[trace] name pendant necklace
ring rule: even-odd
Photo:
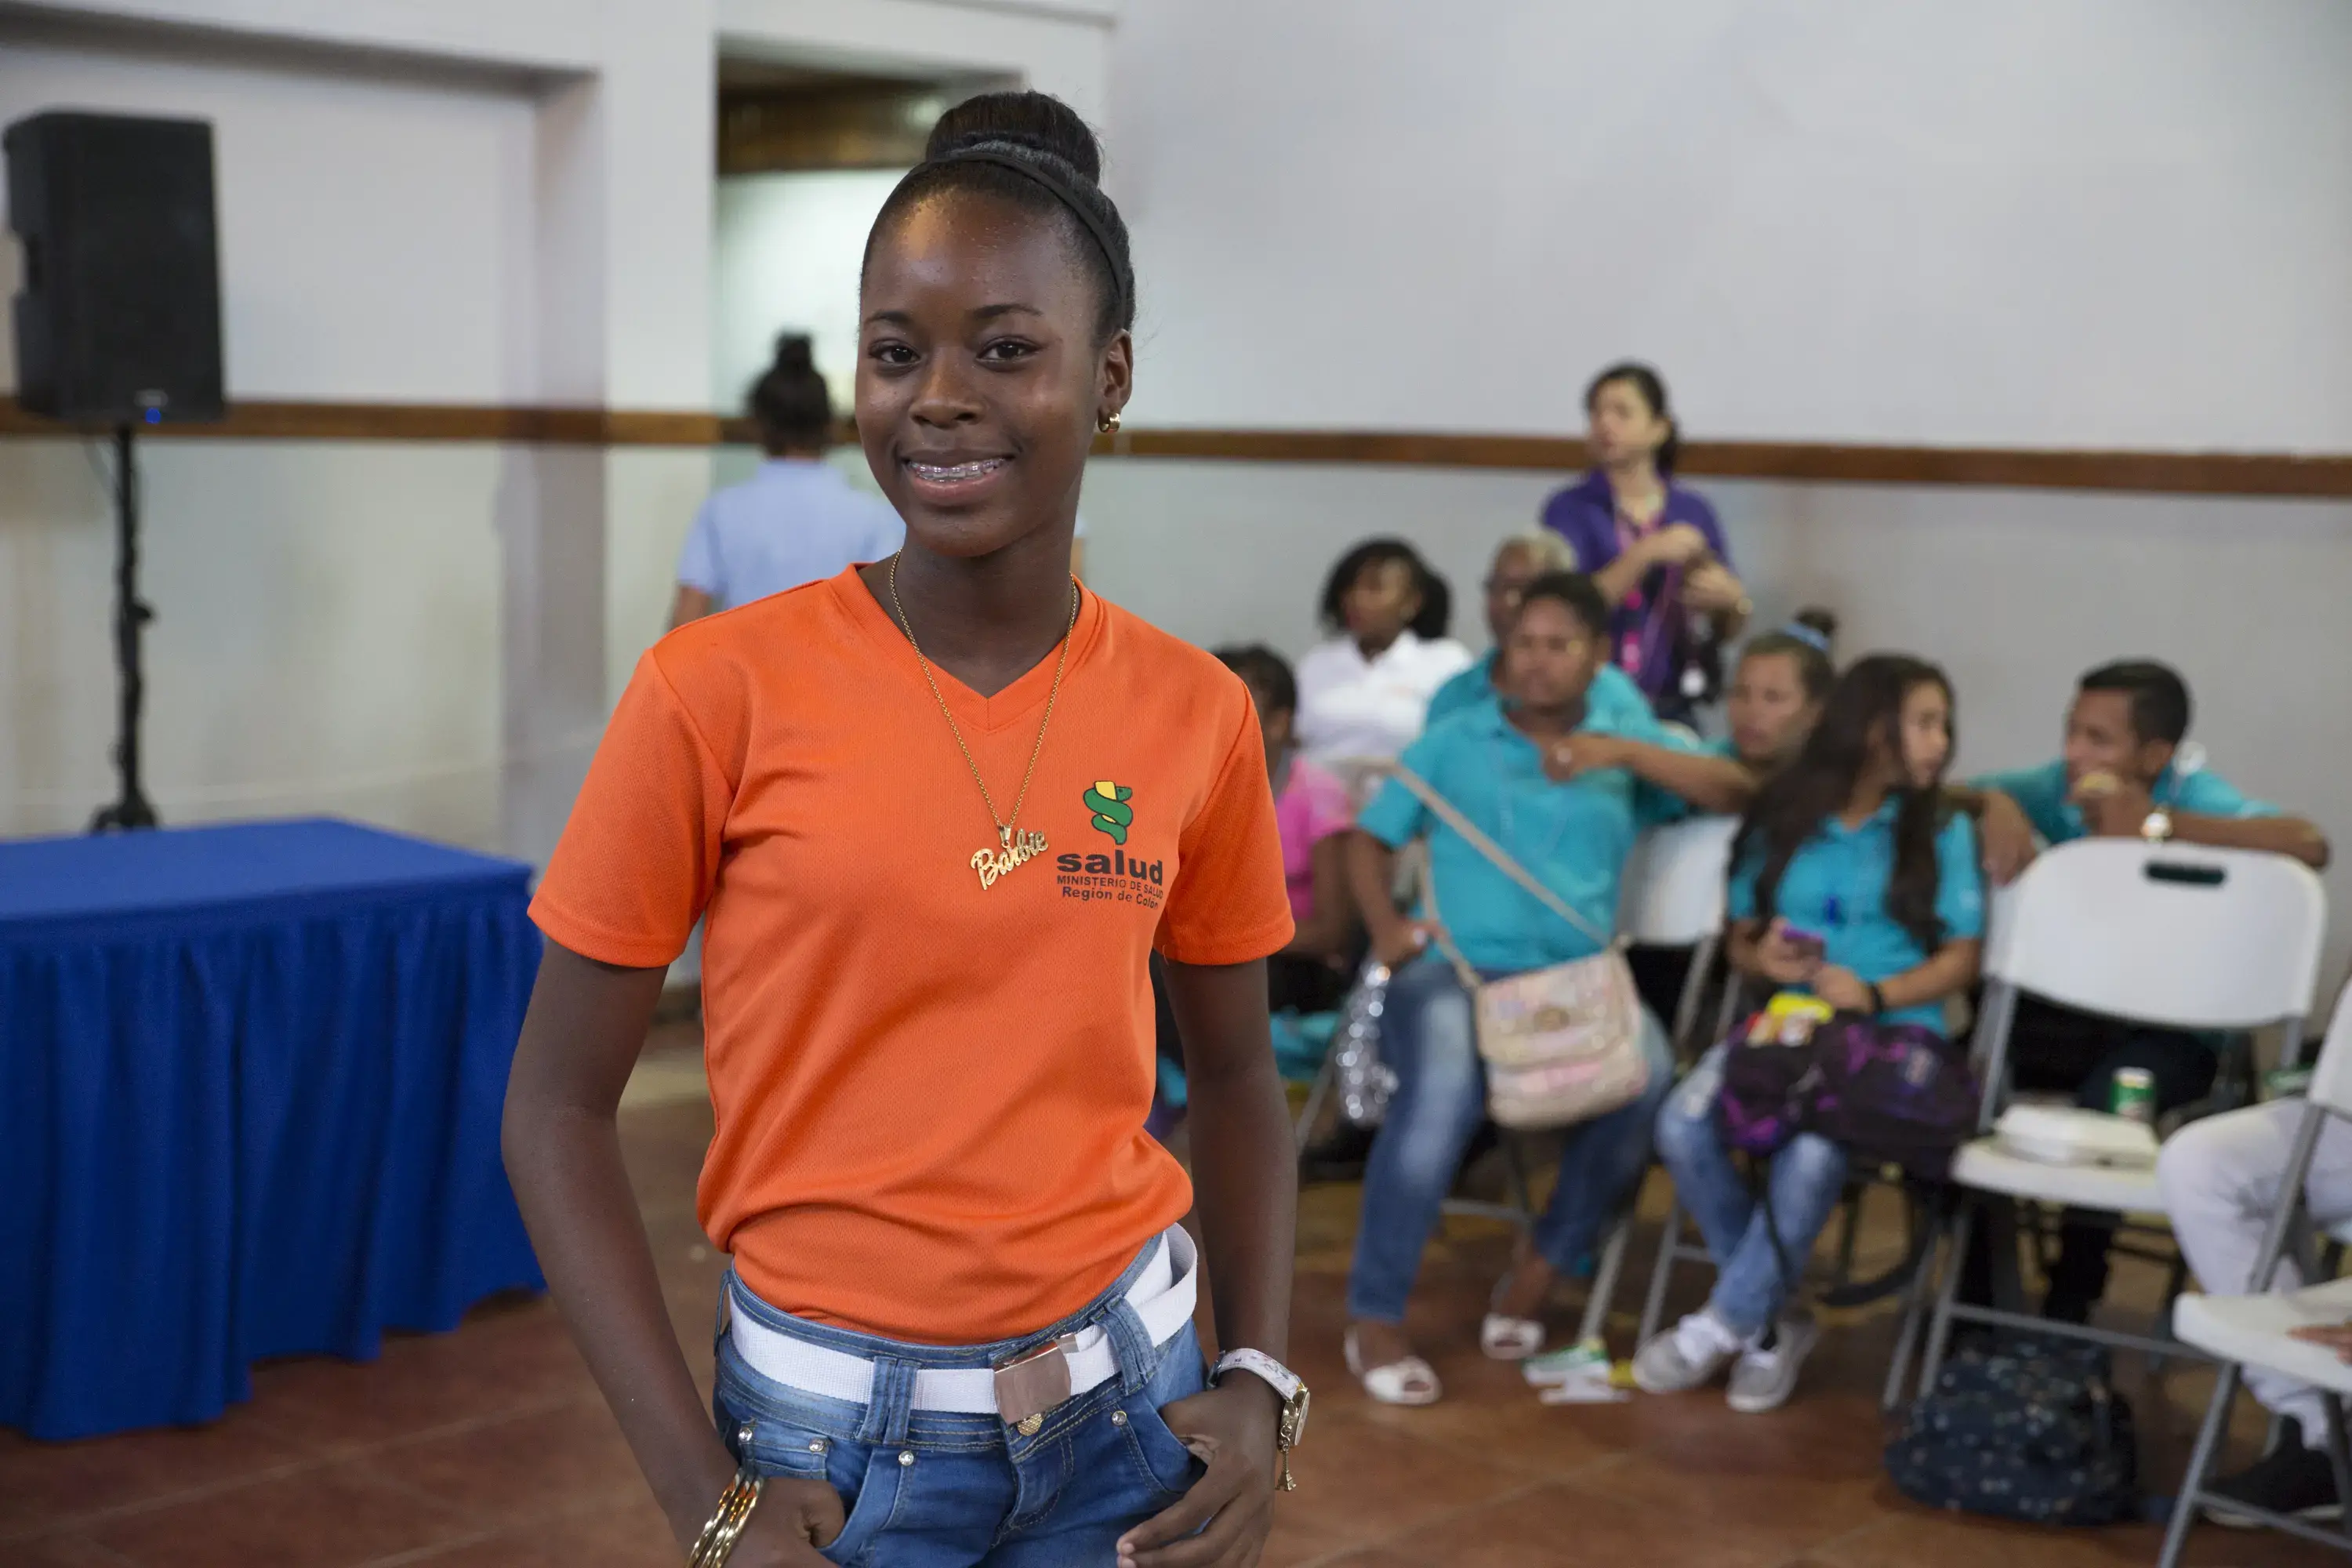
[[[1063,679],[1081,598],[1080,590],[1073,580],[1070,615],[1060,645],[1055,671],[1029,763],[1009,818],[999,819],[988,786],[940,689],[898,595],[896,584],[897,555],[892,555],[887,575],[892,605],[940,711],[947,721],[982,798],[999,839],[996,849],[983,847],[972,855],[968,865],[977,873],[983,891],[992,887],[1003,875],[1046,851],[1046,835],[1041,830],[1016,832],[1016,826],[1038,762]]]

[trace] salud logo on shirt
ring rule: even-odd
[[[1057,880],[1063,898],[1081,902],[1111,901],[1158,909],[1165,891],[1165,860],[1130,858],[1124,851],[1136,818],[1132,788],[1104,779],[1087,787],[1081,800],[1090,814],[1090,826],[1120,847],[1110,855],[1065,853],[1056,858]]]
[[[1132,798],[1132,788],[1106,780],[1095,783],[1087,789],[1083,797],[1084,804],[1092,814],[1091,826],[1120,846],[1125,846],[1136,813],[1127,803]]]

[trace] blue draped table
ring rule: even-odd
[[[526,914],[530,868],[339,822],[301,821],[0,844],[0,1424],[47,1439],[211,1419],[250,1394],[249,1363],[295,1352],[372,1359],[386,1330],[446,1331],[487,1294],[543,1285],[500,1163],[499,1131],[506,1079],[541,947]]]

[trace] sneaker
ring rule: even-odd
[[[1793,1314],[1783,1317],[1761,1340],[1743,1350],[1732,1370],[1727,1394],[1729,1408],[1742,1414],[1765,1414],[1784,1405],[1794,1391],[1803,1362],[1818,1342],[1821,1331],[1810,1315]]]
[[[1684,1393],[1708,1384],[1739,1354],[1744,1345],[1739,1336],[1712,1312],[1704,1310],[1684,1317],[1675,1329],[1656,1335],[1638,1351],[1633,1366],[1635,1385],[1651,1394]]]
[[[2325,1451],[2305,1447],[2299,1424],[2289,1420],[2278,1446],[2254,1464],[2235,1474],[2210,1483],[2203,1512],[2215,1523],[2236,1529],[2262,1528],[2260,1520],[2230,1510],[2220,1499],[2234,1499],[2277,1514],[2314,1522],[2335,1521],[2343,1514],[2329,1460]]]

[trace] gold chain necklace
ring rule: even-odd
[[[935,679],[898,595],[896,582],[897,555],[892,556],[886,577],[895,612],[932,693],[961,752],[998,834],[998,848],[975,851],[969,863],[986,890],[1006,873],[1045,851],[1047,839],[1042,829],[1016,834],[1015,827],[1034,773],[1063,679],[1081,599],[1080,591],[1073,580],[1070,615],[1060,646],[1055,672],[1031,757],[1010,818],[998,819],[990,790]]]

